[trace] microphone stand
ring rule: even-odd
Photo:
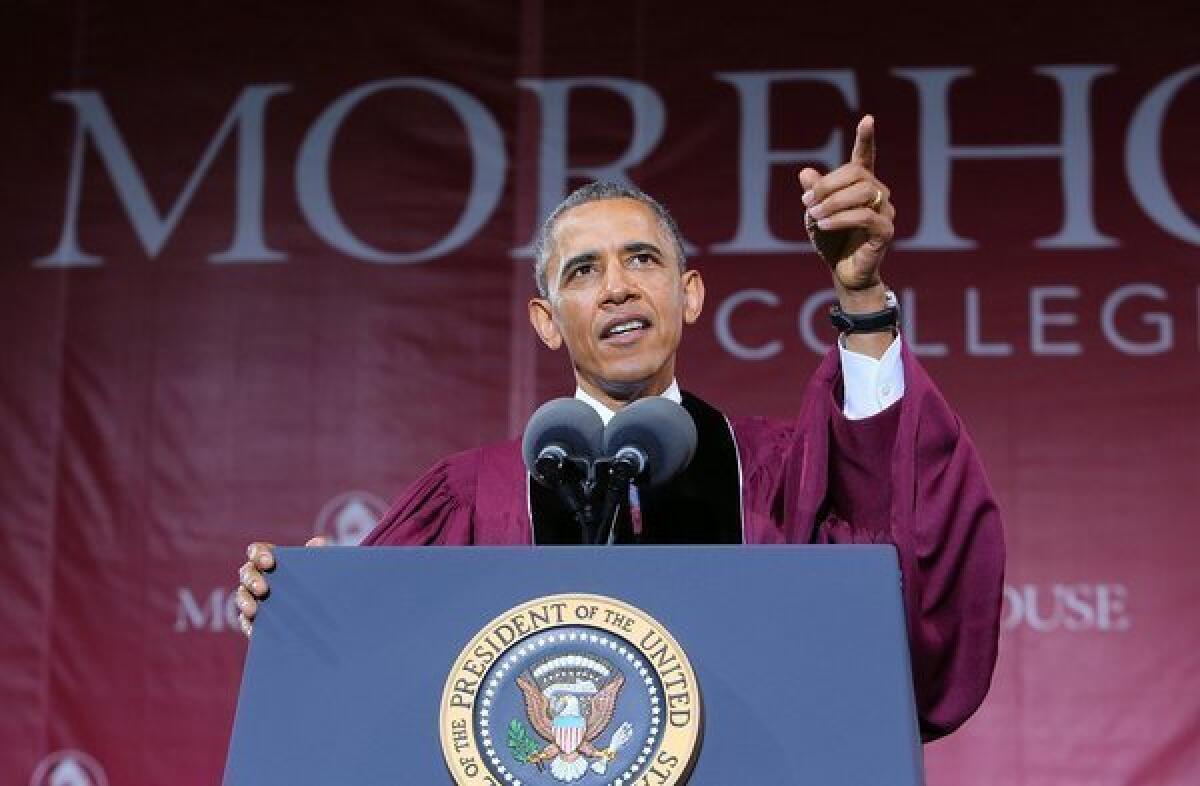
[[[646,454],[636,447],[622,447],[616,454],[609,465],[600,517],[601,529],[596,535],[593,545],[611,545],[615,539],[615,528],[622,501],[627,498],[631,484],[645,469],[647,461]]]
[[[535,462],[535,472],[545,483],[553,488],[566,508],[570,511],[580,528],[582,545],[588,545],[598,535],[590,499],[584,488],[588,481],[585,472],[580,472],[578,466],[561,450],[546,450]]]

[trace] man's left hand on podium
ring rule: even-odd
[[[270,589],[266,574],[273,570],[275,566],[274,545],[266,542],[253,542],[247,548],[247,561],[238,569],[238,585],[235,591],[237,606],[239,610],[239,623],[244,634],[248,637],[252,634],[253,624],[258,612],[259,603],[269,595]],[[329,539],[323,536],[317,536],[310,539],[304,544],[308,547],[320,547],[329,545]]]

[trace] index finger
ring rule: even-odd
[[[265,542],[254,542],[249,545],[247,549],[247,557],[258,569],[269,570],[274,567],[273,544]]]
[[[851,162],[860,164],[869,171],[874,172],[876,156],[875,135],[875,123],[872,115],[866,115],[860,121],[857,127],[855,141],[851,156]]]

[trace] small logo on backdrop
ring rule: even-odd
[[[617,599],[596,595],[564,594],[533,599],[504,613],[484,627],[463,649],[448,677],[441,702],[440,725],[443,753],[456,784],[499,783],[514,786],[555,786],[563,784],[609,786],[649,782],[662,786],[682,783],[690,771],[701,737],[701,706],[699,688],[686,654],[666,629],[646,613]]]
[[[39,762],[30,779],[30,786],[108,786],[106,774],[98,762],[88,754],[77,750],[62,750],[48,755]]]
[[[334,544],[342,546],[358,545],[376,525],[387,511],[388,506],[381,498],[368,492],[356,490],[337,495],[326,503],[317,515],[313,534],[327,536]]]

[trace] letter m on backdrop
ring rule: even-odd
[[[263,237],[264,133],[266,103],[273,97],[290,89],[286,84],[249,85],[239,95],[186,181],[183,190],[164,212],[155,205],[143,178],[100,93],[86,90],[54,93],[54,100],[67,104],[75,111],[76,121],[67,186],[63,228],[56,249],[33,263],[40,267],[73,267],[101,265],[103,258],[81,249],[78,239],[79,208],[83,186],[87,146],[91,144],[103,164],[140,243],[150,258],[157,256],[173,232],[224,143],[237,128],[236,217],[233,240],[229,247],[208,257],[212,262],[260,262],[284,260],[285,254],[266,248]]]

